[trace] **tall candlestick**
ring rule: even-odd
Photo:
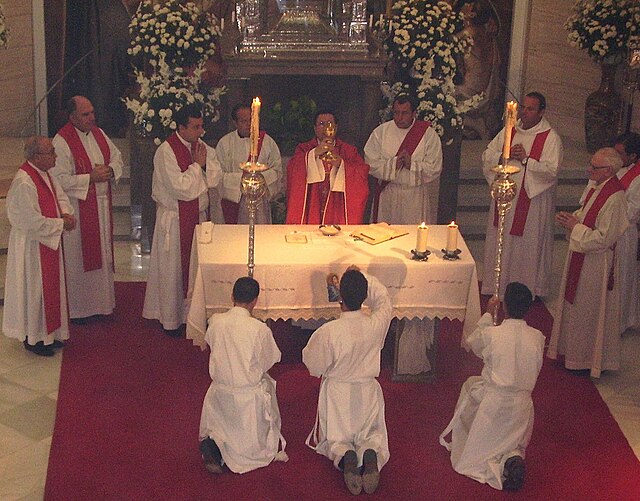
[[[510,101],[506,103],[504,123],[505,123],[505,132],[502,156],[503,158],[503,164],[506,165],[507,161],[510,157],[511,140],[513,127],[515,126],[517,118],[517,103],[514,101]]]
[[[424,221],[422,224],[418,226],[417,232],[416,251],[422,253],[426,252],[427,249],[428,233],[429,228]]]
[[[453,220],[447,227],[447,236],[446,251],[452,252],[457,249],[458,225]]]
[[[253,99],[251,109],[250,139],[251,146],[250,151],[251,162],[255,163],[257,161],[258,151],[259,127],[259,117],[261,104],[260,99],[257,97]]]

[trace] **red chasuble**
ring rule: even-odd
[[[297,146],[295,154],[289,162],[287,168],[287,211],[286,224],[361,224],[363,220],[368,193],[368,177],[369,167],[360,156],[356,148],[338,139],[336,141],[335,151],[343,160],[343,167],[345,171],[345,193],[329,191],[323,204],[322,191],[323,183],[307,183],[307,172],[306,159],[307,153],[318,146],[317,138]],[[329,180],[326,174],[325,181]],[[324,217],[321,216],[324,208]]]
[[[238,220],[240,204],[223,198],[221,198],[221,205],[225,224],[237,224]],[[257,158],[259,159],[263,142],[266,132],[262,130],[259,133],[257,147]],[[251,159],[249,154],[247,159],[248,163]],[[234,166],[234,168],[239,168],[239,166]]]
[[[397,156],[404,150],[412,155],[420,142],[426,131],[430,127],[431,123],[427,121],[415,120],[414,123],[405,137],[398,149],[395,156]],[[374,196],[372,212],[372,218],[374,223],[378,222],[378,212],[380,196],[382,192],[391,181],[379,180],[376,186],[376,192]]]
[[[40,243],[39,245],[41,274],[44,306],[46,328],[48,335],[61,327],[60,262],[61,246],[54,250]],[[35,168],[26,161],[20,168],[28,174],[36,187],[41,214],[48,218],[60,218],[60,211],[54,187],[49,174],[45,172],[51,188],[46,183]]]
[[[616,176],[612,176],[605,184],[597,196],[594,202],[586,214],[582,223],[591,229],[594,229],[599,212],[611,195],[624,190]],[[567,302],[573,304],[577,290],[579,280],[585,257],[585,253],[576,252],[572,252],[568,269],[566,285],[564,297]],[[583,207],[587,204],[595,190],[593,189],[587,194]],[[613,285],[610,277],[608,287],[610,291]]]
[[[516,204],[514,215],[510,231],[510,234],[514,236],[523,236],[525,226],[530,206],[531,200],[528,195],[525,188],[526,166],[525,164],[522,180],[522,184]],[[535,138],[528,156],[536,161],[540,160],[546,140],[551,129],[538,133]],[[497,207],[494,202],[494,226],[497,227],[498,219],[498,214]],[[516,129],[513,127],[511,137],[511,144],[516,133]]]
[[[81,234],[81,242],[84,272],[102,269],[101,241],[99,219],[97,203],[96,187],[94,183],[90,183],[85,200],[78,200],[79,210],[79,223]],[[57,132],[68,143],[75,165],[75,174],[90,174],[93,169],[93,165],[82,143],[75,127],[69,122]],[[91,132],[103,157],[104,166],[110,164],[110,151],[108,143],[103,133],[98,127],[94,127]],[[109,212],[112,213],[111,185],[108,183]],[[110,216],[111,224],[111,234],[113,234],[113,221]],[[111,252],[113,257],[113,238],[111,244]],[[114,258],[111,263],[115,263]]]
[[[189,265],[193,236],[195,227],[199,222],[199,201],[197,197],[193,200],[189,201],[178,200],[179,214],[181,265],[184,298],[187,294],[189,273]],[[177,133],[173,133],[166,141],[171,147],[176,157],[181,172],[185,172],[193,162],[191,151],[185,146],[177,135]]]

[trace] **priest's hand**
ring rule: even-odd
[[[76,226],[76,220],[74,216],[70,214],[63,213],[62,216],[63,222],[63,226],[64,230],[69,231],[73,230]]]
[[[314,153],[316,157],[319,157],[326,153],[330,151],[333,152],[335,147],[335,140],[332,138],[323,137],[319,142],[318,146],[315,148]]]
[[[90,174],[90,182],[93,183],[105,182],[112,178],[112,170],[109,166],[101,164],[95,164],[94,168]]]
[[[497,315],[499,311],[501,304],[501,302],[499,298],[495,296],[492,296],[488,301],[487,305],[487,309],[486,311],[491,314],[492,318],[497,318]]]
[[[575,225],[579,224],[579,220],[574,214],[562,211],[557,213],[555,217],[556,222],[566,229],[570,231],[575,227]]]
[[[524,145],[517,143],[519,144],[516,144],[512,145],[510,152],[510,157],[520,162],[522,162],[527,156],[526,152],[523,146]]]
[[[195,148],[193,151],[193,161],[198,164],[204,169],[206,165],[206,161],[207,155],[206,146],[202,143],[198,141],[195,146]]]
[[[406,150],[402,150],[398,155],[397,157],[396,168],[399,169],[410,169],[411,165],[411,154],[409,154]]]

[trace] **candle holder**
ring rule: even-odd
[[[520,171],[520,167],[509,165],[499,165],[491,169],[496,175],[491,185],[491,195],[496,204],[496,209],[498,212],[498,221],[496,245],[496,255],[494,271],[494,298],[499,298],[500,281],[501,271],[501,260],[504,243],[505,219],[507,213],[511,206],[516,194],[517,188],[515,181],[510,176]],[[498,320],[497,316],[493,318],[494,325],[497,325]]]
[[[410,251],[412,255],[411,259],[417,261],[428,261],[428,256],[432,253],[428,250],[423,251],[425,252],[418,251],[415,249],[411,249],[411,251]]]
[[[252,278],[255,266],[254,259],[255,235],[255,219],[257,208],[257,204],[264,195],[267,187],[264,177],[261,173],[269,168],[267,165],[259,163],[255,161],[240,164],[240,168],[244,171],[241,180],[241,192],[246,197],[247,203],[249,223],[248,256],[248,276]]]
[[[458,248],[454,250],[452,250],[442,249],[443,255],[443,259],[451,261],[460,259],[459,255],[461,254],[462,250]]]

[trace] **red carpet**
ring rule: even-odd
[[[283,351],[283,362],[271,371],[276,380],[289,463],[279,463],[242,475],[211,476],[203,467],[196,443],[202,400],[208,386],[207,355],[185,340],[165,337],[158,324],[141,318],[144,283],[118,283],[116,288],[118,309],[111,319],[73,327],[72,338],[64,350],[56,420],[45,492],[46,500],[147,500],[255,499],[264,500],[352,499],[330,462],[303,445],[314,421],[318,384],[299,362],[301,349],[307,339],[301,332],[278,322],[275,337]],[[547,359],[534,394],[536,417],[533,437],[527,452],[527,481],[519,494],[503,493],[453,472],[446,450],[438,444],[438,436],[451,417],[462,381],[471,374],[479,374],[480,362],[459,348],[460,324],[443,321],[439,362],[440,375],[435,383],[421,385],[390,382],[388,365],[380,378],[386,399],[391,459],[383,470],[379,491],[369,498],[390,500],[457,499],[497,499],[517,496],[522,499],[640,499],[640,464],[589,378],[572,375]],[[531,324],[549,333],[552,319],[542,304],[537,302],[528,319]]]

